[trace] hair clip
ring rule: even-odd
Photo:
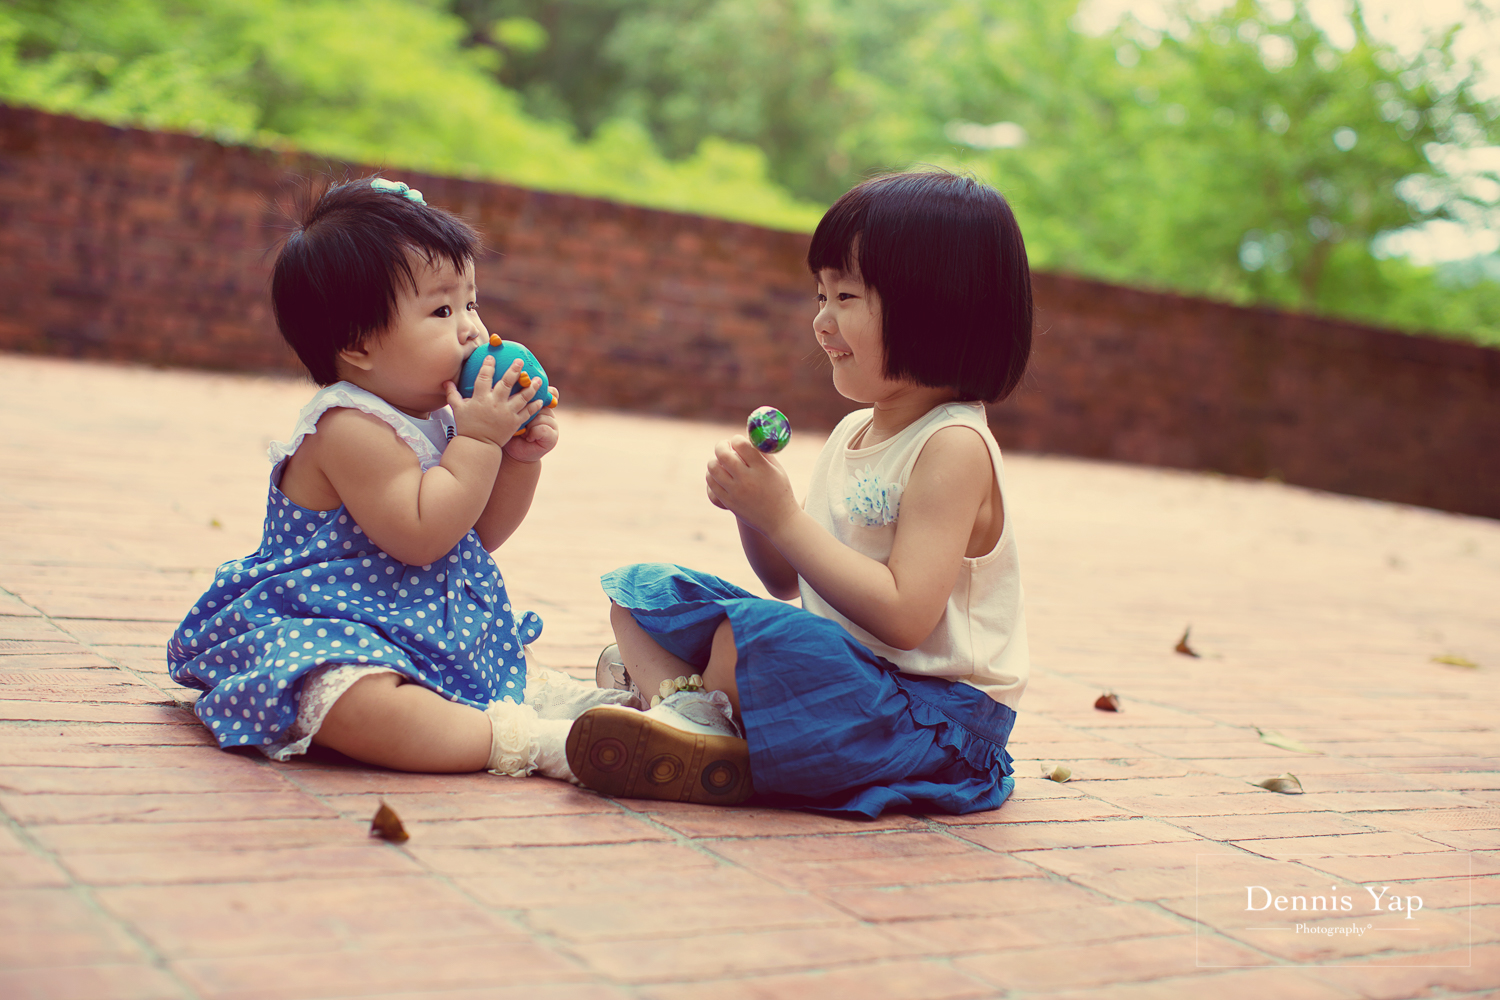
[[[425,205],[425,200],[421,191],[413,188],[403,182],[389,180],[377,177],[370,180],[370,186],[374,189],[400,195],[415,203]]]

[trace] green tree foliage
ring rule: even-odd
[[[901,41],[947,4],[943,0],[600,0],[451,0],[453,9],[470,23],[473,43],[504,50],[493,27],[528,19],[554,39],[544,51],[504,63],[499,78],[524,95],[529,109],[542,116],[563,116],[588,133],[601,122],[622,116],[643,123],[668,156],[686,155],[705,134],[752,144],[766,153],[773,177],[802,196],[827,204],[883,160],[852,159],[846,145],[851,124],[884,111],[866,99],[877,94],[863,77],[878,78],[904,56]]]
[[[1484,200],[1450,182],[1431,160],[1446,151],[1500,141],[1495,109],[1475,97],[1475,72],[1453,56],[1453,32],[1438,34],[1413,58],[1372,37],[1355,2],[1348,9],[1348,37],[1333,41],[1302,2],[1241,0],[1206,17],[1181,8],[1167,32],[1129,20],[1100,37],[1076,30],[1077,3],[1058,0],[652,0],[622,6],[617,0],[455,0],[472,25],[510,17],[566,26],[596,57],[569,56],[566,79],[549,79],[541,61],[512,81],[524,94],[567,95],[533,107],[540,113],[563,114],[583,128],[618,115],[641,121],[668,155],[681,155],[704,135],[724,136],[765,150],[772,178],[802,197],[826,202],[870,172],[930,162],[968,169],[997,184],[1016,204],[1036,264],[1111,280],[1304,309],[1500,342],[1495,283],[1375,255],[1377,236],[1430,219],[1462,217]]]
[[[674,161],[661,156],[643,127],[623,118],[602,123],[588,142],[578,142],[571,124],[526,114],[517,95],[495,81],[502,57],[490,47],[467,45],[468,25],[439,7],[412,0],[16,0],[0,9],[0,99],[109,120],[200,131],[228,141],[283,143],[331,156],[494,179],[804,229],[817,219],[818,207],[798,201],[766,179],[764,157],[757,148],[705,135],[688,156]]]
[[[465,21],[469,29],[468,44],[493,48],[503,57],[497,76],[506,87],[522,95],[527,109],[540,118],[570,121],[586,136],[617,116],[615,97],[624,79],[621,67],[601,56],[622,15],[639,5],[635,0],[450,0],[450,9]]]
[[[1456,58],[1453,32],[1435,34],[1412,57],[1374,38],[1351,0],[1345,30],[1330,37],[1302,0],[1238,0],[1207,16],[1182,6],[1164,31],[1129,19],[1100,36],[1077,29],[1078,0],[12,0],[0,6],[0,98],[119,121],[192,129],[235,141],[284,142],[329,155],[499,179],[799,229],[811,228],[822,205],[870,173],[929,162],[968,170],[996,184],[1015,203],[1035,265],[1114,281],[1296,308],[1500,343],[1500,257],[1431,269],[1379,253],[1384,235],[1432,219],[1500,219],[1500,176],[1462,178],[1443,169],[1463,150],[1500,143],[1496,107],[1477,98],[1475,69]]]
[[[1100,39],[1071,35],[1066,46],[1040,44],[1057,29],[1040,17],[1018,28],[988,32],[978,11],[931,25],[932,37],[913,40],[950,56],[932,67],[942,84],[929,88],[930,121],[998,107],[1027,131],[1024,147],[958,157],[999,182],[1040,222],[1043,262],[1118,280],[1192,290],[1229,298],[1324,310],[1384,291],[1394,268],[1371,267],[1371,243],[1378,234],[1432,218],[1450,218],[1470,199],[1456,191],[1426,202],[1402,196],[1403,189],[1442,184],[1427,155],[1436,148],[1500,139],[1491,110],[1473,97],[1471,71],[1455,63],[1449,38],[1438,39],[1411,65],[1372,38],[1355,8],[1349,48],[1333,45],[1300,2],[1281,20],[1251,0],[1242,0],[1214,17],[1181,20],[1173,32],[1159,34],[1133,22]],[[1036,79],[1079,80],[1081,87],[1037,92]],[[1019,81],[1013,68],[1029,53],[1031,66]]]

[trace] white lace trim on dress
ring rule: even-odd
[[[317,422],[328,409],[339,407],[356,409],[376,417],[389,424],[397,434],[417,454],[423,473],[439,463],[443,455],[416,422],[376,395],[349,382],[340,382],[321,388],[300,411],[291,438],[284,442],[273,442],[268,449],[268,457],[274,465],[295,453],[305,437],[316,432]],[[446,428],[452,421],[446,407],[431,414]]]
[[[386,667],[342,665],[335,664],[318,668],[310,672],[303,683],[298,699],[298,711],[295,720],[283,735],[282,739],[263,747],[264,754],[274,760],[285,761],[291,757],[305,753],[335,702],[356,682],[368,676],[384,673],[399,673]]]

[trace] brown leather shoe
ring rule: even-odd
[[[664,704],[645,712],[607,705],[588,710],[575,721],[565,743],[570,768],[585,787],[613,796],[725,805],[740,803],[752,794],[747,741],[690,720]]]

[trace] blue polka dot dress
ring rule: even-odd
[[[472,530],[444,558],[425,566],[405,565],[373,544],[344,508],[315,512],[292,503],[277,488],[284,463],[329,407],[350,406],[382,418],[417,452],[424,472],[439,462],[453,425],[446,408],[424,423],[404,415],[376,396],[347,382],[322,389],[301,412],[293,439],[271,446],[272,470],[261,547],[251,555],[219,566],[212,584],[177,629],[168,646],[169,673],[177,683],[202,690],[194,710],[222,746],[256,746],[277,760],[305,750],[312,734],[298,704],[308,680],[343,675],[339,692],[367,672],[394,671],[457,702],[482,709],[498,700],[524,702],[526,679],[525,647],[540,635],[543,623],[535,613],[514,611],[495,561]]]

